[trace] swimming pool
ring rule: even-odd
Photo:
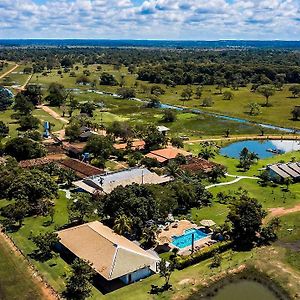
[[[194,235],[194,240],[195,242],[208,236],[206,234],[200,230],[193,228],[191,229],[186,230],[184,234],[179,236],[174,236],[172,239],[172,245],[174,245],[176,247],[181,249],[190,246],[192,246],[192,235]]]

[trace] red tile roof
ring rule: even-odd
[[[75,159],[70,158],[60,161],[60,165],[63,167],[70,169],[71,169],[75,172],[78,177],[83,178],[95,175],[103,174],[104,172],[103,170],[89,164],[88,164],[76,159]]]
[[[164,162],[168,160],[175,159],[178,155],[182,155],[186,157],[191,157],[192,155],[192,153],[179,149],[171,147],[168,148],[151,151],[148,155],[147,153],[146,157],[153,158],[160,162]]]
[[[195,172],[202,171],[206,173],[211,171],[217,164],[201,158],[193,158],[185,165],[181,165],[180,168],[185,171]]]
[[[134,150],[140,150],[144,149],[145,145],[145,142],[141,140],[136,140],[138,141],[134,141],[133,140],[131,149]],[[114,144],[114,148],[117,150],[121,150],[122,148],[122,150],[126,149],[127,145],[127,143],[124,143],[120,144]]]

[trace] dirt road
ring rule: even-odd
[[[44,105],[40,105],[36,107],[43,110],[56,119],[66,124],[70,123],[69,122],[66,118],[60,116],[59,114],[49,107]]]
[[[15,66],[6,72],[4,74],[0,75],[0,79],[1,79],[8,75],[12,72],[17,68],[20,66],[17,64]]]

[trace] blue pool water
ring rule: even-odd
[[[266,151],[269,149],[278,150],[282,153],[285,153],[300,150],[300,141],[290,140],[266,140],[262,141],[242,141],[233,143],[225,147],[220,150],[221,155],[222,155],[234,158],[239,158],[239,154],[245,146],[250,152],[254,152],[258,155],[260,159],[268,158],[273,156],[277,154]]]
[[[194,233],[194,240],[195,242],[208,236],[206,234],[200,230],[196,229],[193,228],[193,229],[186,230],[184,234],[179,236],[174,236],[172,240],[172,244],[176,247],[181,249],[190,246],[192,246],[192,236]]]

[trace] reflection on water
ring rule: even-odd
[[[212,298],[212,300],[278,300],[274,293],[269,290],[268,288],[261,284],[254,281],[248,280],[242,280],[237,282],[231,283],[227,285],[218,292],[217,295]]]
[[[221,149],[220,154],[235,158],[239,158],[240,153],[245,146],[249,151],[254,152],[262,159],[277,155],[267,150],[278,150],[282,153],[285,153],[300,150],[300,142],[293,140],[267,140],[263,141],[242,141],[231,144]]]

